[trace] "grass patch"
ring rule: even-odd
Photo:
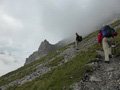
[[[57,66],[60,61],[64,59],[64,56],[59,56],[61,57],[58,57],[46,65],[47,66]]]
[[[95,44],[88,48],[88,51],[81,51],[76,57],[72,59],[68,62],[63,64],[60,66],[53,69],[47,73],[45,74],[41,77],[39,77],[30,82],[28,82],[20,86],[17,85],[12,87],[8,88],[8,90],[57,90],[66,89],[64,90],[70,89],[69,86],[75,82],[79,81],[84,75],[85,71],[90,69],[92,68],[87,66],[84,64],[91,62],[91,61],[96,59],[97,56],[96,51],[97,50],[102,50],[102,46],[98,46],[97,42],[96,44]],[[24,66],[25,67],[20,68],[17,72],[19,71],[19,70],[23,70],[30,67],[30,66],[34,66],[33,67],[40,64],[41,63],[50,59],[54,57],[65,50],[66,49],[67,49],[69,45],[74,45],[74,43],[72,43],[68,45],[61,49],[56,51],[41,59]],[[82,42],[83,43],[87,42],[90,39],[97,36],[98,35],[98,31],[95,31],[84,38]],[[116,41],[118,46],[116,51],[116,55],[120,56],[120,36],[119,34],[117,35],[119,36],[115,37],[115,41]],[[57,64],[61,59],[59,59],[63,57],[58,57],[60,58],[56,59],[48,64],[48,65],[53,66]],[[120,20],[110,25],[115,26],[120,24]],[[15,72],[10,73],[3,77],[9,76],[15,73],[16,73],[16,71],[13,71]],[[6,81],[2,84],[0,83],[2,85],[9,82],[11,81]],[[120,33],[120,29],[117,29],[118,33],[119,33]],[[0,82],[2,80],[0,77]],[[27,75],[29,74],[25,74],[23,75]],[[15,79],[10,80],[12,81]],[[22,73],[24,73],[23,71]],[[22,75],[21,77],[23,77]],[[13,76],[12,78],[14,78]],[[19,76],[18,78],[20,78]]]
[[[30,70],[20,72],[20,73],[16,75],[16,74],[8,78],[7,76],[4,80],[4,76],[3,78],[1,77],[0,87],[1,86],[5,85],[11,82],[21,78],[32,73],[33,72],[35,72],[35,69],[33,68],[28,69]],[[7,78],[7,79],[6,80],[6,78]]]
[[[65,47],[53,52],[42,58],[34,61],[35,62],[31,62],[31,63],[24,66],[20,68],[5,75],[1,77],[0,78],[0,86],[6,85],[7,84],[18,79],[20,79],[27,75],[28,75],[35,71],[35,67],[40,64],[51,59],[56,56],[62,52],[66,49],[67,49],[67,46]]]
[[[13,87],[16,90],[62,90],[64,88],[66,90],[66,89],[70,89],[69,86],[75,82],[79,81],[84,75],[87,69],[88,70],[92,68],[85,65],[85,64],[96,58],[96,54],[95,50],[97,49],[97,43],[96,46],[93,50],[93,46],[91,46],[87,52],[83,51],[80,52],[79,55],[78,55],[74,58],[68,62],[63,64],[60,66],[56,68],[55,68],[47,73],[42,76],[44,77],[39,77],[34,80],[30,82],[24,83],[26,84],[19,86],[11,87],[7,90],[13,90]]]
[[[114,23],[110,24],[112,27],[118,26],[120,24],[120,20],[115,21]]]
[[[117,47],[116,47],[115,52],[113,51],[113,54],[115,54],[115,56],[120,56],[120,28],[116,29],[117,32],[118,32],[118,35],[116,37],[114,37],[114,41],[117,43],[115,44]],[[113,49],[114,50],[114,49]]]
[[[98,30],[90,34],[83,38],[83,43],[87,42],[89,40],[94,37],[97,37],[98,33]]]
[[[73,42],[69,44],[68,47],[72,45],[75,45],[75,42]]]

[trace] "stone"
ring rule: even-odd
[[[110,72],[108,71],[113,71],[115,69],[111,67],[109,67],[104,71]]]
[[[30,63],[45,56],[54,51],[64,46],[65,46],[64,42],[60,41],[62,42],[57,42],[59,43],[52,45],[54,44],[50,44],[47,40],[44,40],[41,44],[37,51],[33,52],[33,54],[32,54],[27,58],[26,59],[25,65]]]
[[[89,81],[94,82],[98,82],[102,81],[99,77],[91,76],[89,80]]]

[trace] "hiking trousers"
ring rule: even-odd
[[[109,55],[111,55],[111,47],[113,40],[113,38],[111,36],[110,38],[104,37],[102,41],[104,53],[105,55],[105,61],[109,61]]]
[[[81,42],[77,41],[76,42],[76,49],[79,49],[79,43]]]

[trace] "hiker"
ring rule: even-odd
[[[79,50],[79,44],[82,40],[82,36],[78,35],[78,33],[76,33],[76,50]]]
[[[102,44],[105,56],[105,63],[109,63],[109,58],[112,58],[111,46],[113,42],[114,36],[117,36],[118,33],[116,32],[115,31],[113,28],[108,25],[104,25],[100,30],[98,36],[98,44],[100,45],[102,41]]]

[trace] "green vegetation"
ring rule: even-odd
[[[60,66],[56,68],[55,68],[41,77],[39,77],[34,80],[30,82],[25,83],[24,85],[11,87],[7,90],[22,90],[20,89],[25,90],[60,90],[64,88],[67,89],[69,89],[69,86],[75,82],[79,81],[84,75],[86,71],[86,70],[90,70],[92,68],[87,66],[84,64],[91,62],[91,60],[95,60],[97,55],[96,52],[95,52],[98,47],[98,44],[94,44],[96,45],[91,46],[87,52],[83,51],[80,52],[79,55],[78,55],[74,58],[68,62],[63,64]]]
[[[115,21],[114,23],[110,24],[113,28],[114,27],[120,24],[120,20]]]
[[[56,56],[62,52],[66,49],[67,49],[67,47],[63,47],[65,48],[62,48],[58,50],[55,52],[53,52],[42,58],[31,63],[24,66],[20,68],[5,75],[1,77],[0,78],[0,86],[5,85],[15,80],[20,79],[25,76],[30,74],[36,70],[35,67],[40,64],[51,59]]]
[[[84,38],[82,39],[84,40],[83,43],[87,42],[89,40],[94,37],[97,37],[98,33],[98,30],[88,35]]]
[[[64,59],[64,56],[62,56],[55,58],[55,59],[46,65],[47,66],[57,66],[60,61]]]
[[[68,47],[75,44],[75,42],[71,43],[66,46]]]
[[[42,76],[43,77],[38,77],[35,79],[22,85],[18,85],[11,87],[8,88],[8,90],[60,90],[64,89],[65,90],[69,90],[71,89],[70,86],[71,85],[74,83],[79,81],[84,75],[87,70],[91,70],[93,68],[85,65],[93,60],[97,60],[96,59],[98,55],[96,52],[96,50],[102,50],[102,46],[100,46],[96,43],[88,48],[88,51],[82,51],[75,57],[68,62],[65,63],[60,66],[57,67],[53,69],[47,73]],[[35,67],[40,64],[51,59],[56,56],[62,52],[70,46],[75,44],[76,43],[71,43],[63,48],[58,50],[57,51],[50,54],[45,57],[42,58],[22,67],[21,68],[6,75],[0,78],[0,86],[7,84],[10,82],[23,77],[24,76],[30,74],[30,72],[34,72],[35,71]],[[48,64],[45,66],[55,66],[65,57],[63,56],[56,58]],[[115,39],[117,45],[116,56],[120,56],[120,36],[118,33],[118,35]],[[85,40],[80,43],[84,43],[86,42],[90,39],[97,36],[98,32],[97,30],[96,32],[94,32],[85,37],[84,39]],[[110,25],[115,26],[119,24],[120,24],[120,20],[119,20],[114,23]],[[8,77],[11,76],[11,79],[5,80],[3,79],[7,77]],[[120,33],[120,27],[118,30],[117,28],[117,32]],[[14,74],[19,73],[16,75]],[[25,70],[26,69],[28,70]]]
[[[5,76],[2,78],[3,77],[0,78],[1,82],[0,81],[0,86],[7,84],[17,79],[19,79],[25,76],[25,75],[29,75],[31,72],[35,72],[35,69],[33,68],[29,68],[31,69],[24,71],[18,73],[20,74],[17,73],[16,75],[16,71],[13,76],[11,73],[12,76],[5,77],[8,78],[6,79],[4,78]],[[10,74],[9,74],[9,75],[10,75]]]
[[[118,32],[118,35],[116,37],[114,37],[114,40],[117,43],[115,44],[117,47],[115,48],[115,52],[113,51],[113,55],[115,53],[115,56],[120,56],[120,28],[119,28],[116,30]],[[114,50],[114,49],[113,50]]]

